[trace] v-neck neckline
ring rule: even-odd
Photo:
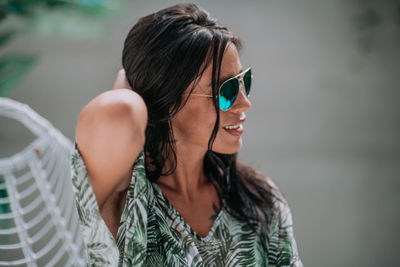
[[[205,237],[202,237],[194,231],[181,215],[169,201],[161,189],[156,183],[152,182],[151,183],[152,185],[156,194],[156,198],[161,197],[164,202],[166,203],[168,210],[172,211],[172,212],[182,223],[186,231],[196,238],[198,241],[207,242],[211,239],[215,231],[218,226],[220,220],[224,213],[224,210],[222,206],[221,207],[215,220],[214,220],[212,225],[210,229]]]

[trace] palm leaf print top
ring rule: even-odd
[[[216,217],[213,225],[206,237],[200,237],[190,228],[176,210],[168,201],[158,186],[147,179],[144,166],[144,150],[142,150],[135,162],[121,219],[116,240],[113,237],[102,218],[93,192],[88,177],[86,168],[75,139],[71,165],[74,196],[80,220],[80,225],[87,250],[88,266],[241,266],[303,266],[298,256],[296,242],[293,235],[292,218],[290,210],[284,198],[280,195],[283,201],[275,201],[279,211],[273,216],[268,233],[262,233],[237,220],[222,208]],[[263,234],[268,242],[267,248],[261,244],[261,238]],[[278,189],[270,178],[266,178],[273,188]]]

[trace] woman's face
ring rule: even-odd
[[[212,133],[216,120],[216,112],[213,103],[213,99],[209,97],[190,95],[185,105],[172,119],[172,125],[175,138],[180,146],[186,146],[192,149],[200,149],[206,151],[208,148],[208,142]],[[212,150],[219,153],[230,154],[237,152],[241,147],[242,143],[243,123],[245,119],[245,112],[251,108],[251,104],[241,89],[233,105],[229,110],[225,111],[220,110],[220,123],[218,131]],[[242,68],[236,47],[233,43],[228,43],[224,53],[221,68],[221,83],[231,77],[235,76],[241,72]],[[212,95],[212,89],[211,85],[212,75],[212,64],[209,64],[194,89],[192,94],[199,94]],[[236,129],[229,129],[226,127],[235,128],[231,126],[240,126]]]

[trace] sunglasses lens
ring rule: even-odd
[[[219,103],[221,110],[225,111],[229,109],[233,104],[237,96],[239,88],[239,83],[238,79],[234,78],[225,82],[221,87],[219,93]]]
[[[243,78],[244,83],[246,90],[247,97],[249,95],[251,87],[252,80],[252,76],[251,69],[249,69],[245,74]]]

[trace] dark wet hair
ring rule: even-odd
[[[218,131],[220,118],[217,94],[222,59],[227,43],[233,43],[239,51],[241,47],[241,41],[235,34],[219,24],[208,12],[194,4],[178,4],[140,18],[130,31],[125,41],[123,51],[123,64],[129,84],[145,101],[148,111],[148,121],[145,146],[146,158],[146,168],[147,178],[153,182],[161,176],[171,174],[176,169],[176,155],[174,149],[174,136],[171,124],[171,119],[185,104],[181,95],[187,90],[191,92],[207,66],[212,63],[212,85],[213,103],[217,115],[212,134],[209,139],[208,150],[204,158],[204,171],[207,176],[215,185],[223,206],[232,216],[253,226],[261,224],[268,225],[270,221],[272,210],[272,193],[265,177],[251,168],[237,161],[237,154],[222,154],[212,151],[212,146]],[[166,172],[162,172],[166,160],[169,156],[173,156],[175,160],[175,165]],[[189,87],[193,81],[193,86]]]

